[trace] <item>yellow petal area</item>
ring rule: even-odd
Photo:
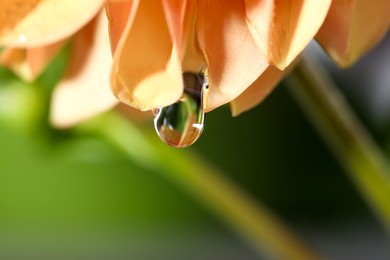
[[[380,41],[389,29],[390,25],[390,0],[333,0],[333,2],[326,19],[316,38],[321,45],[328,53],[340,66],[345,67],[354,63],[357,59]]]
[[[90,23],[86,26],[77,34],[76,34],[72,43],[72,52],[71,54],[69,68],[64,78],[55,89],[52,97],[51,112],[50,118],[53,125],[59,127],[69,127],[99,113],[107,110],[115,106],[118,102],[110,90],[109,77],[109,72],[112,64],[112,60],[110,50],[110,45],[107,28],[107,19],[103,13],[99,18]]]
[[[257,44],[270,63],[282,70],[286,68],[303,50],[317,33],[325,18],[331,4],[332,0],[245,0],[247,22]]]
[[[231,102],[230,105],[231,111],[233,116],[237,116],[242,113],[254,107],[263,101],[269,94],[277,85],[283,77],[287,71],[282,71],[271,65],[270,65],[262,75],[248,88],[238,97]]]
[[[179,54],[171,36],[167,23],[163,6],[161,0],[149,0],[147,1],[140,1],[132,6],[131,14],[129,17],[125,28],[114,53],[114,62],[111,80],[113,91],[120,101],[141,110],[148,110],[169,105],[175,102],[181,97],[183,89],[182,75]],[[115,17],[123,17],[112,12],[110,5],[115,5],[117,1],[108,1],[109,17],[111,24],[110,29],[117,22]]]
[[[198,36],[200,47],[204,53],[208,65],[209,85],[209,96],[205,111],[209,111],[232,100],[242,93],[247,87],[253,83],[268,66],[268,64],[255,43],[252,37],[245,20],[245,7],[243,1],[230,1],[214,0],[212,1],[202,0],[197,1],[198,7],[198,17],[197,22]]]
[[[2,52],[0,54],[0,64],[14,71],[14,73],[24,80],[30,82],[34,81],[41,73],[52,60],[58,52],[64,45],[66,43],[66,39],[61,41],[41,47],[23,49],[25,48],[7,48]]]
[[[54,43],[71,35],[83,26],[95,16],[102,7],[105,1],[103,0],[80,0],[76,1],[70,0],[1,0],[0,5],[0,46],[25,47],[35,47]]]

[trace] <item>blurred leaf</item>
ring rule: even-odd
[[[4,68],[0,67],[0,123],[4,124],[18,131],[26,132],[31,131],[31,127],[35,125],[38,118],[42,112],[42,99],[40,96],[38,91],[34,87],[27,83],[22,82],[10,71]]]
[[[390,231],[390,205],[388,202],[390,198],[390,167],[389,162],[366,128],[360,121],[338,90],[325,70],[317,63],[315,58],[306,54],[303,60],[290,77],[291,90],[323,137],[349,175],[351,179],[381,221],[389,233]]]
[[[107,113],[106,115],[81,125],[79,131],[98,132],[111,143],[120,149],[141,166],[147,169],[157,170],[161,174],[190,194],[222,221],[239,234],[243,239],[248,241],[261,256],[282,259],[316,259],[317,257],[296,238],[277,217],[270,213],[266,207],[255,201],[236,185],[228,180],[214,168],[193,154],[167,146],[156,137],[155,132],[151,135],[148,131],[138,129],[127,120],[113,113]]]

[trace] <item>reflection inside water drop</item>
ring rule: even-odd
[[[180,100],[169,106],[156,110],[154,121],[155,128],[160,138],[169,145],[175,147],[186,147],[194,143],[199,137],[202,132],[204,125],[204,119],[205,115],[203,111],[204,103],[207,97],[207,93],[208,85],[207,76],[203,71],[199,74],[188,72],[183,73],[184,91]]]

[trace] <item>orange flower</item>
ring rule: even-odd
[[[233,114],[236,115],[251,108],[261,102],[283,76],[282,70],[289,66],[316,35],[319,42],[341,66],[349,65],[381,39],[390,26],[390,2],[386,0],[367,1],[363,0],[324,0],[320,1],[306,0],[240,0],[224,1],[220,0],[172,1],[109,0],[107,5],[112,45],[114,52],[114,62],[111,80],[113,91],[120,101],[143,110],[147,110],[172,104],[181,97],[183,90],[181,75],[183,71],[199,71],[203,66],[207,66],[210,86],[206,112],[224,104],[230,102]]]
[[[390,2],[386,0],[234,0],[90,0],[77,1],[61,0],[25,0],[21,1],[3,0],[0,6],[0,46],[6,46],[6,50],[1,53],[0,62],[14,69],[26,78],[32,79],[39,74],[67,38],[75,33],[70,70],[54,92],[52,116],[55,125],[67,126],[113,106],[116,102],[108,90],[109,80],[114,94],[121,102],[145,111],[169,105],[177,101],[183,94],[182,73],[188,71],[197,72],[206,66],[210,85],[206,112],[230,102],[233,114],[236,115],[255,106],[264,99],[282,77],[284,72],[314,37],[340,66],[348,66],[375,45],[386,33],[390,25]],[[114,63],[109,60],[107,35],[104,31],[105,17],[100,17],[86,25],[98,13],[105,1]]]

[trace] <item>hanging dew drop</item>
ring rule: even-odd
[[[189,146],[197,140],[203,131],[205,114],[203,110],[207,98],[208,84],[207,76],[203,71],[198,74],[187,72],[183,73],[184,90],[181,99],[175,103],[157,110],[155,113],[154,123],[156,131],[162,141],[173,147],[181,148]]]

